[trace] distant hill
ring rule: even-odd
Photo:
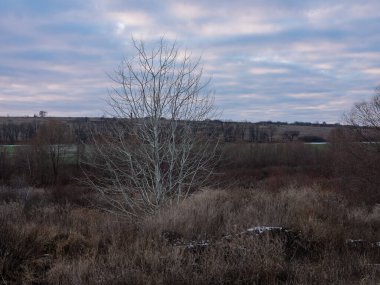
[[[254,123],[250,122],[240,122],[213,120],[208,120],[196,124],[204,124],[202,130],[212,129],[212,134],[220,137],[226,142],[275,142],[294,141],[299,140],[307,142],[316,142],[327,141],[331,131],[340,126],[339,125],[298,122],[292,123],[267,121]],[[89,135],[88,130],[91,129],[97,132],[102,132],[106,130],[109,123],[117,121],[117,119],[100,117],[0,117],[0,144],[18,144],[30,142],[37,133],[40,126],[51,121],[57,121],[67,125],[70,129],[73,135],[74,141],[86,141]]]

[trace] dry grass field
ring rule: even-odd
[[[269,180],[256,187],[223,189],[204,189],[179,205],[165,207],[154,216],[146,216],[137,221],[117,217],[96,208],[96,194],[70,186],[47,189],[27,188],[17,190],[4,187],[0,188],[0,228],[0,276],[4,284],[206,284],[377,284],[372,282],[379,281],[380,273],[375,264],[380,263],[380,248],[378,243],[380,234],[380,207],[350,206],[343,196],[323,189],[320,184],[305,185],[294,180],[285,187],[273,191]],[[272,229],[256,227],[277,227]]]
[[[26,164],[25,157],[35,157],[16,148],[14,155],[1,157],[0,212],[0,283],[5,284],[375,284],[380,281],[380,210],[376,175],[369,177],[369,171],[360,172],[354,171],[358,166],[363,167],[372,160],[368,156],[361,164],[343,150],[343,146],[335,143],[321,147],[295,142],[284,144],[225,144],[221,149],[221,159],[208,186],[193,193],[190,198],[179,203],[168,203],[153,215],[146,214],[135,220],[109,213],[96,192],[81,185],[80,168],[73,164],[62,166],[57,180],[53,184],[51,168],[41,155],[37,164]],[[354,168],[346,168],[348,160]]]

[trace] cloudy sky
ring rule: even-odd
[[[265,120],[339,122],[342,112],[349,109],[354,102],[370,98],[380,81],[380,1],[334,0],[327,1],[317,0],[210,0],[206,1],[196,0],[63,0],[0,0],[0,116],[19,116],[36,114],[40,110],[46,110],[50,116],[98,116],[103,114],[105,97],[112,83],[107,75],[115,70],[123,57],[131,55],[131,36],[153,43],[162,36],[169,40],[175,40],[195,55],[201,55],[207,76],[211,76],[217,106],[223,110],[222,119],[257,121]]]

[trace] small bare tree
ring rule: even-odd
[[[369,101],[365,101],[355,104],[349,113],[345,114],[345,121],[349,124],[353,126],[356,132],[358,139],[364,142],[367,142],[367,145],[375,148],[376,152],[380,152],[380,87],[376,88],[376,93]]]
[[[212,134],[212,130],[207,124],[209,118],[215,115],[212,95],[207,89],[209,81],[202,80],[202,67],[199,59],[194,61],[188,53],[180,51],[176,44],[168,44],[163,38],[156,48],[148,50],[143,42],[133,40],[133,46],[137,55],[124,60],[112,78],[116,85],[108,98],[114,119],[108,121],[107,133],[97,134],[94,144],[97,156],[88,164],[98,175],[88,175],[88,181],[118,213],[137,216],[143,212],[152,213],[167,201],[182,201],[194,190],[204,185],[212,172],[219,139]]]
[[[355,104],[350,113],[346,114],[346,121],[352,125],[357,126],[371,127],[380,130],[380,87],[378,87],[375,94],[369,101],[365,101]]]
[[[51,120],[41,125],[38,130],[35,137],[31,143],[32,149],[32,153],[34,156],[30,162],[29,157],[28,158],[28,169],[35,169],[39,176],[41,181],[46,180],[45,183],[57,183],[61,170],[64,165],[64,160],[67,153],[68,145],[72,143],[72,137],[69,126],[61,122]],[[52,179],[48,176],[48,172],[52,174],[53,181],[48,181]],[[44,179],[41,177],[47,177]]]

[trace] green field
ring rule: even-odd
[[[77,156],[77,145],[55,145],[56,147],[60,146],[60,151],[63,155],[65,159],[65,162],[69,163],[73,163],[76,162]],[[32,145],[0,145],[0,154],[4,153],[5,155],[14,156],[16,155],[18,151],[21,152],[28,152],[28,147],[29,149],[33,147]],[[48,151],[49,151],[48,146],[42,148],[46,149]]]
[[[0,153],[3,153],[4,152],[8,154],[14,154],[18,148],[24,148],[28,146],[26,145],[0,145]]]

